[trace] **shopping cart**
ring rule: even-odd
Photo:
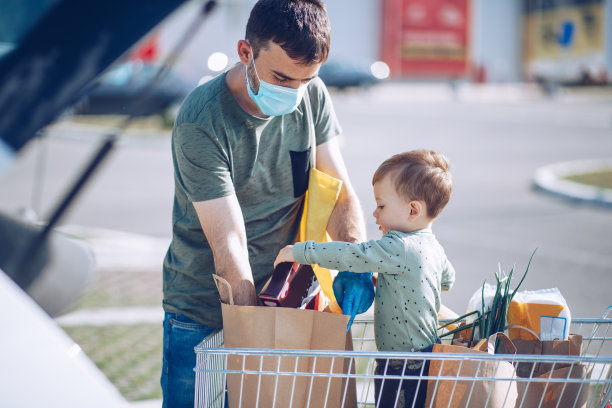
[[[195,349],[197,359],[196,376],[195,407],[223,408],[227,405],[226,387],[229,380],[230,391],[240,407],[364,407],[388,408],[388,404],[382,405],[378,394],[386,382],[394,381],[400,386],[407,381],[427,383],[427,407],[482,407],[486,406],[528,408],[535,407],[610,407],[612,402],[612,305],[601,318],[572,319],[570,332],[583,336],[581,356],[506,354],[378,352],[374,343],[373,320],[356,320],[352,328],[354,351],[331,351],[223,348],[223,331],[217,331],[202,341]],[[421,367],[419,375],[391,375],[385,368],[399,365]],[[397,393],[396,406],[410,406],[415,402],[412,398],[404,405],[402,399],[411,397]],[[340,360],[343,370],[328,369],[325,373],[318,367],[337,367]],[[539,376],[537,367],[548,367],[549,373]],[[520,368],[524,375],[519,377],[512,368]],[[377,362],[384,367],[384,372],[376,371]],[[425,359],[429,360],[430,370],[426,371]],[[508,376],[508,365],[512,372]]]

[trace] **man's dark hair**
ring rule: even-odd
[[[320,0],[259,0],[252,9],[246,28],[246,38],[254,49],[254,59],[258,56],[259,50],[267,47],[270,40],[276,43],[285,51],[290,58],[303,64],[322,63],[327,59],[329,53],[330,37],[331,30],[325,6]]]

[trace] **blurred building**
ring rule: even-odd
[[[527,78],[541,79],[546,81],[565,82],[588,85],[606,83],[612,81],[612,0],[606,0],[547,0],[527,0],[522,13],[523,33],[524,33],[522,46],[524,71]]]
[[[326,0],[332,27],[332,44],[330,59],[351,62],[384,60],[390,67],[393,78],[468,79],[483,82],[513,82],[531,80],[571,83],[609,83],[612,76],[612,0],[335,0]],[[215,75],[222,69],[236,62],[236,41],[243,38],[247,19],[255,0],[221,0],[215,14],[205,23],[178,63],[178,70],[189,78]],[[156,31],[157,53],[160,57],[176,43],[190,20],[195,17],[200,2],[196,1],[185,5]],[[209,57],[215,53],[221,53],[228,57],[222,64],[210,64]]]

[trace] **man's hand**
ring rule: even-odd
[[[274,260],[274,265],[275,269],[276,267],[279,263],[286,262],[295,262],[295,260],[293,256],[293,245],[288,245],[281,249],[275,261]]]
[[[347,332],[349,331],[354,319],[356,315],[366,312],[374,301],[374,288],[372,282],[372,273],[363,273],[339,272],[333,283],[334,294],[339,305],[342,309],[345,315],[350,315],[351,317],[347,326]]]

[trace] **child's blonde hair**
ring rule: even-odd
[[[436,218],[449,201],[452,188],[452,179],[449,169],[449,161],[442,153],[431,150],[415,150],[397,154],[386,160],[380,165],[374,174],[372,184],[376,183],[388,175],[393,178],[398,195],[407,201],[416,200],[424,201],[427,207],[427,215],[431,218]]]

